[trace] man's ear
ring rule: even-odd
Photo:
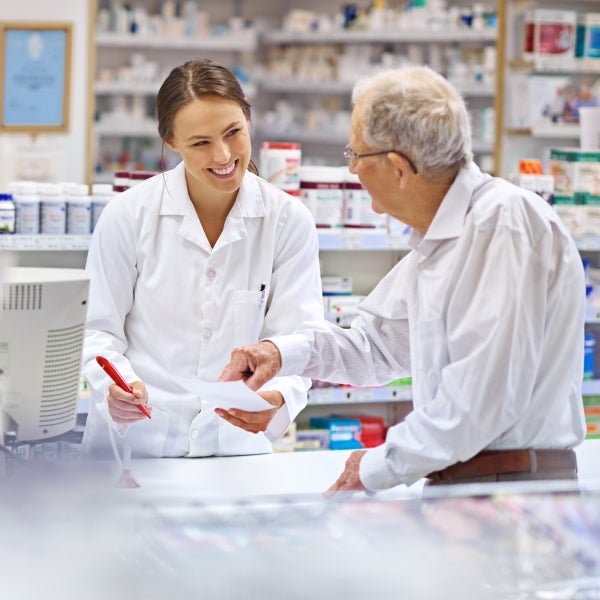
[[[408,183],[408,177],[412,172],[412,171],[408,162],[403,156],[395,153],[389,153],[388,158],[391,162],[397,184],[400,188],[404,188]]]

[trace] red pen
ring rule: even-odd
[[[116,368],[109,360],[102,356],[97,356],[96,361],[101,367],[118,386],[126,392],[133,393],[132,389]],[[151,413],[144,404],[138,404],[136,405],[143,414],[149,418],[151,418]]]

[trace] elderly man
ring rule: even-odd
[[[443,77],[426,67],[410,67],[382,73],[357,83],[354,90],[350,143],[345,152],[348,163],[371,195],[373,208],[412,226],[411,250],[382,280],[363,302],[350,330],[323,322],[302,323],[294,334],[235,349],[221,380],[244,379],[253,390],[278,372],[361,386],[383,384],[401,376],[413,376],[413,410],[405,420],[390,427],[384,445],[352,453],[343,472],[329,491],[364,490],[374,492],[400,484],[409,485],[423,477],[438,483],[530,479],[577,479],[577,467],[573,448],[583,440],[585,431],[581,394],[585,299],[583,265],[575,245],[552,208],[537,195],[482,172],[472,161],[470,120],[462,97]],[[235,411],[220,414],[235,424]]]

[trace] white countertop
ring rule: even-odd
[[[352,451],[327,451],[286,452],[263,455],[185,459],[147,459],[134,461],[131,467],[131,474],[140,487],[125,492],[138,496],[180,492],[202,498],[234,498],[289,495],[320,495],[331,486],[344,469],[345,461]],[[576,449],[578,460],[580,484],[600,483],[600,440],[587,440]],[[378,494],[382,498],[420,497],[424,479],[409,487],[402,485]],[[114,464],[114,475],[118,474],[118,467]]]
[[[45,465],[45,477],[7,490],[0,485],[0,565],[0,595],[20,600],[43,597],[47,600],[164,600],[168,598],[207,598],[211,600],[339,598],[346,600],[438,600],[505,600],[516,598],[596,597],[600,589],[600,563],[597,534],[600,529],[600,440],[586,442],[577,450],[582,494],[521,494],[500,486],[490,495],[453,495],[459,486],[444,486],[448,497],[419,499],[422,481],[408,488],[403,485],[369,499],[363,494],[322,499],[322,493],[336,480],[350,451],[303,452],[224,458],[134,460],[130,472],[141,487],[122,490],[114,486],[120,471],[115,463],[85,463],[65,478]],[[581,585],[589,595],[563,595]]]

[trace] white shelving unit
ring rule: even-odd
[[[561,0],[525,1],[519,0],[500,0],[498,4],[498,74],[496,112],[496,125],[495,172],[506,177],[518,172],[518,161],[522,158],[537,158],[541,160],[547,173],[550,149],[565,146],[578,147],[580,143],[580,129],[578,124],[561,121],[556,122],[535,120],[529,109],[530,99],[538,103],[551,102],[551,98],[531,98],[527,91],[530,77],[560,78],[571,77],[579,78],[586,77],[600,78],[600,63],[594,67],[577,60],[568,61],[561,58],[561,65],[554,65],[547,59],[531,59],[524,57],[523,24],[525,12],[536,8],[588,12],[599,12],[597,0],[575,0],[568,2]],[[576,240],[580,253],[589,257],[595,267],[600,266],[600,238],[588,236]],[[600,380],[583,381],[582,390],[584,396],[600,395]],[[600,321],[591,318],[586,324],[586,331],[594,331],[600,341]],[[596,349],[596,374],[600,374],[600,351]]]
[[[155,115],[155,98],[161,83],[172,68],[194,58],[210,58],[233,69],[249,62],[257,47],[257,32],[252,28],[231,29],[220,25],[215,30],[219,34],[186,36],[130,34],[101,31],[95,33],[96,61],[96,80],[94,86],[96,119],[93,128],[94,161],[88,178],[90,182],[111,182],[120,156],[127,155],[142,168],[157,169],[161,155],[170,164],[178,159],[170,150],[161,148]],[[218,12],[230,11],[220,17],[211,13],[211,21],[236,16],[239,11],[238,2],[222,2]],[[149,14],[155,14],[162,8],[150,0],[140,0],[135,6],[146,6]],[[252,85],[246,85],[245,92],[252,99],[257,91]],[[150,65],[148,69],[132,69],[133,63]]]
[[[575,0],[568,2],[561,0],[549,0],[526,2],[519,0],[502,0],[498,3],[499,19],[497,86],[496,118],[495,173],[506,177],[518,172],[518,159],[523,158],[540,158],[547,168],[550,147],[579,146],[580,129],[577,123],[543,121],[534,119],[530,113],[530,100],[527,90],[530,77],[562,77],[567,76],[584,77],[600,77],[600,65],[594,67],[576,60],[569,61],[561,60],[561,65],[551,65],[548,60],[530,60],[523,57],[523,23],[525,12],[535,8],[598,12],[598,0]],[[543,104],[544,98],[538,98]]]
[[[315,111],[346,111],[349,120],[350,106],[350,95],[355,79],[347,80],[348,75],[338,71],[337,78],[309,80],[296,73],[284,78],[276,71],[271,71],[265,66],[261,71],[258,81],[258,96],[261,108],[260,114],[267,117],[267,121],[273,120],[268,113],[282,97],[297,107],[294,124],[286,123],[278,128],[261,120],[256,131],[259,140],[296,141],[303,143],[303,159],[307,155],[307,162],[320,162],[339,165],[344,163],[340,149],[347,141],[349,123],[332,118],[331,123],[325,125],[314,118]],[[260,45],[268,57],[262,61],[265,65],[270,60],[268,56],[290,49],[297,51],[326,52],[330,57],[357,46],[366,47],[373,56],[384,53],[398,57],[405,56],[415,44],[427,63],[443,61],[444,53],[449,49],[480,49],[486,46],[496,46],[496,28],[473,30],[465,27],[453,29],[358,31],[349,30],[320,32],[316,31],[298,33],[282,30],[267,31],[261,35]],[[495,92],[493,84],[479,85],[466,85],[462,91],[471,109],[477,114],[484,106],[492,110]],[[474,131],[474,152],[478,160],[483,160],[484,167],[491,168],[494,147],[492,139],[484,140],[479,139],[479,131]],[[377,67],[376,61],[370,68],[371,73]],[[441,72],[448,70],[445,63]],[[356,77],[362,75],[357,68]],[[302,116],[303,107],[308,111]]]

